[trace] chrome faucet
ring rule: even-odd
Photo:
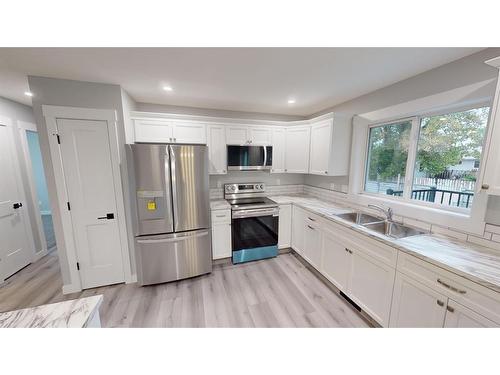
[[[387,209],[382,206],[371,204],[369,204],[368,207],[371,208],[375,209],[381,212],[386,216],[386,220],[388,221],[392,221],[393,219],[393,212],[392,208],[388,207]]]

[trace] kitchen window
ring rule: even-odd
[[[472,206],[481,162],[482,151],[490,107],[481,107],[459,111],[415,117],[407,120],[378,125],[369,127],[368,147],[364,186],[364,191],[368,193],[388,195],[395,199],[400,199],[415,203],[468,212]]]

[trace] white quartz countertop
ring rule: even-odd
[[[335,203],[304,195],[283,195],[269,197],[279,204],[294,204],[330,220],[350,228],[404,252],[419,258],[496,291],[500,293],[500,252],[481,246],[434,234],[426,234],[408,237],[401,239],[393,239],[372,231],[360,225],[351,223],[336,216],[336,214],[355,211],[346,204]]]
[[[229,203],[224,199],[214,199],[210,201],[210,206],[211,210],[217,210],[226,209],[230,209],[231,207]]]
[[[86,327],[100,307],[103,299],[102,295],[83,298],[45,305],[2,313],[0,313],[0,328],[81,328]]]

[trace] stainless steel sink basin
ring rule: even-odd
[[[406,226],[394,222],[382,221],[384,222],[371,223],[367,223],[363,225],[369,229],[384,235],[397,239],[418,235],[427,233],[425,231]]]
[[[338,217],[350,222],[363,225],[369,223],[381,222],[383,219],[370,215],[359,212],[351,212],[349,213],[339,214],[335,216],[339,216]]]

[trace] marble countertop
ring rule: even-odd
[[[100,307],[103,299],[102,295],[88,297],[67,301],[45,305],[2,313],[0,313],[0,328],[81,328],[86,327]]]
[[[229,203],[224,199],[212,199],[210,202],[210,206],[211,210],[217,210],[226,209],[230,209],[231,207]]]
[[[500,293],[500,252],[481,246],[434,234],[426,234],[408,237],[401,239],[394,239],[372,231],[360,225],[351,223],[336,216],[337,214],[355,211],[346,204],[330,202],[306,195],[283,195],[269,197],[279,204],[294,204],[330,220],[350,228],[360,233],[414,256],[496,291]]]

